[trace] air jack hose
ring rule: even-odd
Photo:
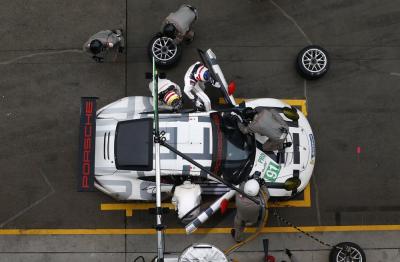
[[[257,238],[260,234],[262,230],[268,219],[268,208],[267,203],[268,199],[266,193],[262,190],[260,190],[261,192],[262,197],[264,201],[265,206],[265,210],[263,218],[262,223],[260,223],[255,233],[251,235],[247,238],[241,242],[238,243],[232,246],[226,250],[224,251],[225,255],[228,255],[240,247],[248,243]]]

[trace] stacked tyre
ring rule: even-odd
[[[311,45],[302,49],[298,54],[296,62],[297,69],[300,74],[306,79],[311,80],[317,79],[321,77],[326,74],[329,68],[330,62],[329,56],[327,51],[321,47],[316,45]]]
[[[171,67],[177,63],[180,59],[182,54],[182,48],[180,44],[176,44],[173,39],[163,35],[159,33],[153,37],[149,43],[148,48],[148,54],[150,58],[154,57],[156,66],[162,68],[166,68]]]
[[[338,244],[332,249],[330,253],[329,260],[331,262],[366,262],[366,257],[364,252],[361,247],[354,243],[350,242],[343,242]]]

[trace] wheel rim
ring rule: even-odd
[[[342,248],[338,253],[336,257],[336,261],[339,262],[363,262],[363,260],[361,252],[357,249],[353,247],[349,247],[350,249],[350,253],[345,252],[344,248],[343,250]]]
[[[152,48],[152,52],[155,58],[162,61],[167,61],[171,59],[176,55],[177,51],[177,47],[173,40],[171,38],[165,37],[161,37],[157,39],[153,42]]]
[[[323,53],[320,49],[312,48],[313,49],[309,49],[303,54],[302,59],[302,63],[304,68],[308,71],[314,73],[318,73],[322,71],[326,68],[327,62],[327,58],[324,52]]]

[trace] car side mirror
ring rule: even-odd
[[[283,113],[285,116],[293,121],[297,121],[299,118],[299,114],[298,114],[296,109],[292,107],[291,108],[287,107],[286,107],[284,108],[283,109]]]

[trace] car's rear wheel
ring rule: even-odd
[[[364,252],[361,247],[354,243],[350,242],[343,242],[338,244],[331,250],[329,260],[331,262],[366,262],[366,257]]]
[[[328,70],[330,65],[330,61],[329,56],[327,51],[321,47],[316,45],[312,45],[304,48],[298,53],[296,64],[298,70],[300,74],[305,78],[311,80],[317,79],[321,77],[326,74]]]
[[[151,60],[154,55],[156,66],[166,68],[171,67],[177,63],[181,57],[182,51],[181,45],[176,44],[173,39],[162,35],[158,34],[153,37],[149,43],[148,48],[148,53]]]

